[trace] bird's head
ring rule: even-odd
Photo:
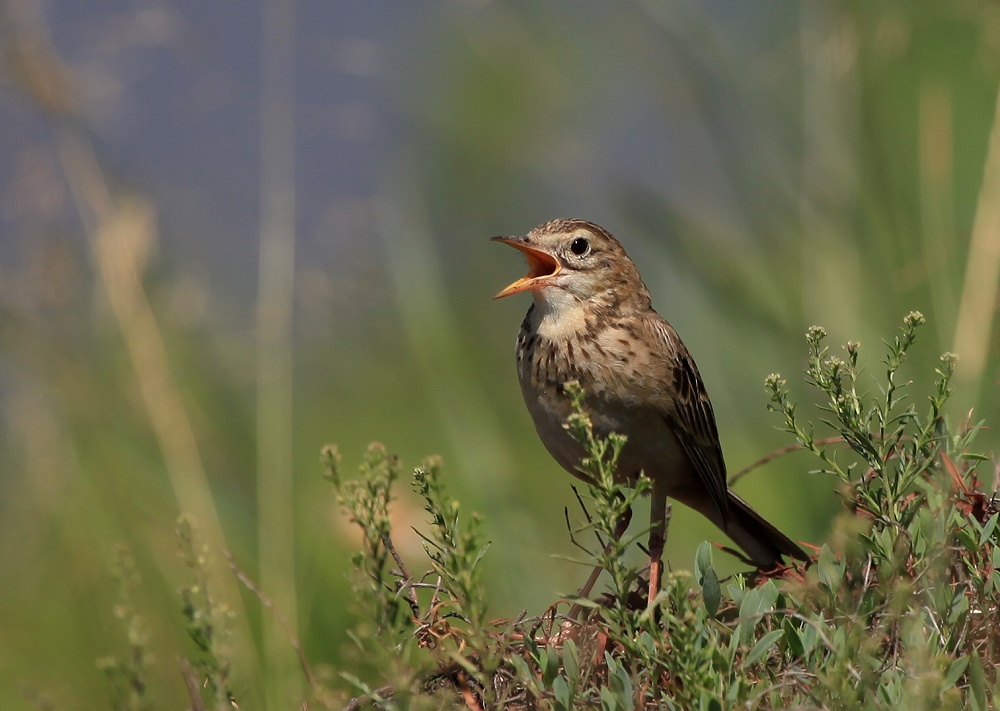
[[[552,303],[572,301],[582,302],[596,300],[614,304],[637,300],[648,306],[649,295],[636,267],[615,237],[597,224],[578,219],[560,219],[543,224],[523,236],[498,236],[491,239],[510,245],[525,254],[529,269],[528,274],[514,282],[493,297],[500,298],[524,291],[531,291],[537,300]]]

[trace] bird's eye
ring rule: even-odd
[[[583,256],[589,251],[590,247],[589,242],[586,238],[580,237],[574,239],[570,246],[571,251],[578,256]]]

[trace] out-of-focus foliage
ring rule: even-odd
[[[573,502],[568,480],[538,443],[519,398],[513,370],[513,338],[526,304],[488,301],[523,265],[485,240],[563,215],[592,218],[619,236],[643,271],[658,308],[682,333],[709,384],[731,472],[784,444],[758,385],[766,373],[801,371],[800,333],[815,321],[827,324],[833,340],[875,344],[911,308],[927,314],[929,348],[899,372],[927,372],[939,351],[957,353],[951,414],[998,420],[996,314],[1000,228],[1000,147],[995,106],[1000,75],[1000,12],[992,0],[805,3],[473,3],[456,0],[418,8],[386,3],[302,5],[296,23],[294,113],[287,119],[296,150],[296,254],[291,451],[294,574],[285,587],[299,602],[291,623],[319,676],[346,656],[349,526],[329,500],[316,455],[323,443],[336,440],[349,453],[378,438],[409,462],[433,450],[448,460],[449,489],[471,508],[490,512],[481,532],[493,545],[480,570],[497,615],[539,608],[578,584],[582,569],[550,556],[572,552],[561,510]],[[0,503],[0,695],[6,708],[90,708],[113,703],[97,659],[120,661],[139,629],[146,657],[104,669],[143,670],[148,695],[165,708],[183,703],[172,660],[199,657],[177,590],[198,587],[173,535],[179,514],[191,516],[209,549],[195,577],[215,587],[203,609],[232,611],[232,668],[212,667],[246,706],[274,697],[256,681],[275,644],[260,624],[272,616],[225,566],[224,545],[250,579],[258,579],[258,528],[273,502],[258,497],[255,315],[271,305],[256,302],[261,106],[258,7],[172,2],[122,6],[2,0],[0,9]],[[805,455],[791,455],[741,480],[738,492],[795,538],[821,543],[838,504],[828,479],[802,476]],[[675,509],[667,553],[682,568],[711,526]],[[422,519],[420,498],[404,494],[391,508],[397,532]],[[115,572],[121,544],[129,551],[128,604]],[[415,534],[396,542],[404,560],[421,553]],[[720,575],[737,566],[720,558]]]

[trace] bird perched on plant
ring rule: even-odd
[[[651,480],[650,603],[659,590],[668,496],[696,510],[725,532],[761,570],[778,567],[784,554],[808,562],[806,553],[729,489],[713,408],[695,362],[673,327],[652,308],[649,292],[636,267],[615,237],[597,224],[577,219],[560,219],[543,224],[523,236],[501,236],[492,238],[522,252],[527,258],[529,273],[499,292],[494,299],[530,290],[534,299],[522,323],[516,344],[517,371],[524,399],[542,443],[561,466],[577,477],[583,450],[563,426],[571,412],[571,399],[562,391],[568,381],[580,382],[595,434],[624,434],[627,439],[619,459],[616,476],[622,482],[634,482],[641,471]],[[596,571],[580,594],[587,595],[600,570]]]

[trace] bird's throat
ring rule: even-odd
[[[534,292],[535,307],[532,315],[538,335],[547,340],[555,342],[564,342],[593,327],[593,320],[587,316],[592,312],[592,305],[587,302],[582,302],[570,293],[557,289]]]

